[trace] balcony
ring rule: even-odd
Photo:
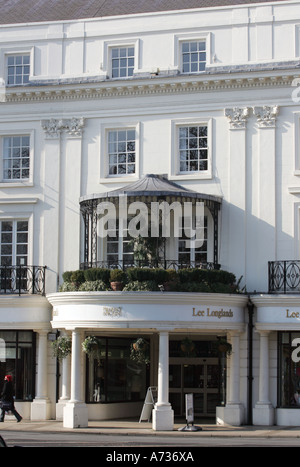
[[[269,277],[269,293],[285,294],[300,293],[300,260],[287,260],[285,261],[272,261],[268,263]]]
[[[172,269],[176,270],[190,268],[195,268],[213,270],[220,270],[220,264],[209,262],[191,261],[169,260],[165,259],[147,260],[134,259],[130,260],[128,259],[126,260],[114,261],[110,260],[98,261],[91,262],[91,261],[80,263],[80,269],[84,270],[92,268],[119,269],[126,271],[126,269],[133,268],[147,268]]]
[[[26,266],[23,265],[19,266],[0,266],[0,282],[1,280],[0,291],[1,294],[16,294],[20,295],[25,294],[32,294],[45,295],[45,276],[46,266]]]

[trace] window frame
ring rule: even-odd
[[[133,79],[134,75],[139,71],[141,67],[140,50],[140,38],[130,38],[132,39],[120,40],[104,41],[103,44],[102,56],[101,73],[105,78],[113,80],[128,80]],[[133,76],[120,77],[112,78],[112,50],[118,48],[131,48],[131,46],[134,50],[134,61]]]
[[[293,362],[292,357],[292,352],[297,348],[292,345],[292,337],[300,339],[300,332],[297,330],[292,331],[288,330],[285,331],[279,331],[277,336],[278,348],[277,383],[278,381],[277,394],[277,405],[279,408],[294,409],[300,409],[300,388],[299,383],[296,391],[292,386],[295,381],[293,383],[293,373],[295,376],[295,370],[300,382],[300,362]],[[289,347],[289,359],[283,358],[284,350],[285,345]],[[283,385],[286,389],[289,403],[284,403],[284,390]],[[297,391],[298,397],[298,401],[296,400],[295,395]],[[282,372],[285,367],[286,372]],[[283,339],[285,335],[287,339]],[[284,340],[288,340],[288,342],[284,342]]]
[[[173,180],[200,179],[212,179],[213,176],[212,171],[212,158],[213,150],[212,146],[213,136],[213,118],[196,118],[194,119],[190,119],[172,120],[171,125],[172,140],[170,163],[170,179]],[[187,127],[199,127],[202,126],[207,126],[207,169],[195,171],[180,171],[180,151],[179,138],[180,128]]]
[[[5,80],[7,87],[22,86],[29,84],[30,80],[31,72],[31,56],[30,52],[21,52],[17,53],[7,53],[5,58],[6,80]],[[16,74],[16,70],[17,66],[22,67],[22,71],[19,75],[22,78],[22,82],[18,83],[15,82],[18,75],[17,72]],[[11,75],[9,74],[9,70],[10,66],[14,68],[14,73]],[[9,83],[9,76],[10,76],[14,77],[14,81],[13,83]],[[16,63],[18,57],[22,58],[22,63],[20,64]],[[28,63],[23,64],[23,59],[28,56]],[[29,72],[25,74],[24,71],[24,67],[28,67],[29,68]],[[14,59],[14,63],[10,65],[9,61],[12,57]],[[24,83],[24,76],[28,76],[28,78]]]
[[[181,49],[180,52],[180,56],[181,60],[180,65],[180,70],[182,74],[197,74],[205,72],[206,70],[207,59],[206,40],[202,39],[203,40],[191,40],[181,41],[180,44]],[[191,50],[192,44],[197,44],[197,50]],[[197,54],[197,60],[192,62],[193,54]],[[200,42],[204,44],[204,50],[201,50],[199,47]],[[197,70],[191,70],[194,62],[197,66]],[[184,68],[187,63],[189,67],[189,71],[185,71]],[[201,54],[205,54],[205,61],[201,60]],[[184,46],[189,45],[189,50],[184,50]],[[188,61],[183,60],[185,55],[189,57]],[[200,69],[203,62],[204,64],[204,69]]]
[[[109,125],[107,124],[101,125],[100,134],[100,178],[99,183],[111,183],[120,181],[124,182],[125,181],[131,182],[139,179],[140,175],[140,165],[141,125],[139,122],[124,122],[122,123],[117,123],[114,125]],[[126,130],[135,130],[135,172],[130,174],[109,174],[109,158],[108,143],[109,133],[113,131],[123,131]]]
[[[30,180],[30,135],[21,135],[15,136],[10,135],[10,136],[2,136],[3,150],[2,157],[3,165],[3,169],[2,173],[4,182],[9,181],[15,181]],[[23,167],[23,163],[27,160],[28,165]],[[19,176],[14,176],[14,171],[19,173]],[[28,144],[25,143],[25,138],[28,139]],[[26,156],[23,154],[26,149]],[[28,172],[27,176],[23,175]],[[19,145],[17,141],[17,140],[19,140]]]
[[[2,266],[2,257],[11,256],[12,258],[11,264],[3,265],[4,266],[17,266],[22,265],[27,266],[29,263],[28,258],[29,260],[29,245],[30,227],[30,223],[28,218],[18,219],[0,219],[0,266]],[[12,242],[2,242],[2,234],[7,231],[2,231],[2,223],[12,223],[12,228],[11,232]],[[18,232],[24,233],[25,232],[27,233],[27,242],[22,242],[18,241]],[[27,230],[25,231],[18,231],[18,223],[22,222],[27,222]],[[11,245],[11,254],[2,254],[3,246]],[[18,253],[18,246],[22,245],[26,245],[26,254],[22,254]],[[24,257],[26,255],[26,260],[19,263],[18,258]]]
[[[0,373],[3,375],[8,373],[12,373],[15,392],[16,400],[30,402],[34,400],[35,396],[35,382],[36,360],[36,334],[34,331],[23,329],[25,330],[13,330],[1,329],[0,339],[1,347],[4,340],[6,347],[6,343],[10,344],[15,343],[15,347],[8,346],[9,349],[15,350],[16,357],[14,359],[14,371],[11,371],[11,369],[6,367],[6,362],[8,361],[2,362],[0,361]],[[24,344],[31,343],[32,358],[31,362],[32,366],[28,371],[27,375],[28,379],[31,378],[31,383],[32,393],[31,398],[19,398],[18,393],[20,385],[20,379],[24,373],[27,365],[21,365],[18,356],[18,349]],[[23,332],[31,333],[31,340],[29,341],[20,338]],[[8,338],[5,341],[2,336],[7,332]],[[11,335],[9,339],[9,336],[9,335],[15,334],[15,339],[12,339]],[[5,364],[5,368],[6,369],[2,370],[3,363]],[[3,378],[0,379],[3,381]]]
[[[136,134],[135,129],[127,129],[111,129],[107,131],[107,146],[108,168],[108,176],[127,176],[134,175],[136,171]],[[130,143],[134,143],[134,150],[130,150],[128,146]],[[134,166],[134,172],[129,172],[129,166]],[[125,166],[125,173],[120,172],[121,166]],[[115,167],[117,171],[116,173],[111,173],[111,168]],[[113,163],[111,163],[111,158],[115,157],[117,160]],[[134,156],[134,162],[129,160],[130,156]],[[134,138],[130,138],[130,133],[134,132]],[[121,156],[124,156],[124,162],[120,161]],[[120,145],[124,145],[124,150],[119,148]],[[122,137],[121,133],[125,133],[125,137]],[[115,135],[113,138],[113,133]]]
[[[143,401],[146,388],[149,386],[149,367],[145,364],[137,364],[130,360],[130,344],[133,339],[125,336],[115,337],[100,336],[96,336],[103,341],[102,345],[100,363],[86,355],[86,366],[87,374],[85,388],[85,400],[87,404],[99,404],[124,403],[133,403]],[[118,367],[113,365],[114,361],[122,361],[127,362],[131,361],[131,367],[127,366],[126,381],[128,385],[128,378],[131,383],[133,380],[134,372],[138,371],[142,378],[141,386],[138,395],[131,391],[130,397],[125,398],[120,396],[115,398],[111,397],[111,381],[113,370]],[[98,378],[99,390],[101,385],[103,390],[99,392],[99,400],[90,400],[95,398],[95,386],[91,387],[92,383],[95,383],[96,378],[95,369],[99,372]],[[119,357],[114,355],[118,345],[122,348],[122,340],[124,345],[125,355]],[[122,386],[118,388],[117,394],[121,394],[123,389],[127,389],[125,381]],[[128,355],[125,354],[128,350]]]
[[[192,75],[205,73],[208,67],[211,66],[211,32],[203,32],[199,33],[174,35],[174,68],[177,69],[180,74],[185,75],[191,74]],[[205,70],[196,72],[186,73],[183,72],[182,47],[183,43],[187,43],[188,42],[205,42],[206,57],[206,61]]]
[[[178,163],[179,167],[179,173],[183,174],[207,172],[208,168],[208,126],[205,124],[201,125],[182,125],[178,126],[178,151],[179,159]],[[186,163],[188,167],[192,167],[193,160],[199,168],[197,169],[188,168],[186,171],[181,168],[181,164]],[[197,134],[192,137],[191,134],[192,129],[196,129]],[[201,161],[205,163],[206,168],[202,169],[200,168],[201,164]],[[201,136],[200,129],[205,129],[205,135]],[[201,158],[201,151],[205,152],[205,158]],[[181,145],[181,141],[182,142],[186,143],[186,147],[184,149]],[[204,147],[200,145],[202,140],[206,143]],[[194,139],[196,143],[196,147],[191,144]],[[185,159],[182,159],[182,153],[186,153]],[[196,152],[194,159],[192,156],[192,152]],[[182,136],[183,130],[187,134]]]
[[[135,60],[135,53],[134,46],[127,46],[112,46],[110,49],[110,57],[111,79],[119,79],[132,78],[134,74]],[[121,76],[121,69],[126,71],[125,75]],[[131,67],[128,60],[133,59],[133,64]],[[114,70],[118,70],[118,76],[114,76]],[[122,67],[122,60],[126,61],[126,65]],[[114,60],[119,64],[116,68],[114,65]],[[125,55],[121,56],[122,50],[126,51]],[[131,50],[133,50],[133,55],[129,55]],[[118,56],[114,55],[114,52],[118,52]]]
[[[34,130],[30,129],[24,129],[20,130],[9,131],[3,130],[0,131],[0,187],[4,187],[11,186],[9,187],[29,186],[33,185],[34,159]],[[29,177],[24,179],[20,178],[16,178],[8,179],[4,178],[4,138],[23,137],[29,136]]]

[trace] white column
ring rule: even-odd
[[[164,330],[159,332],[159,351],[158,374],[158,399],[153,410],[153,421],[152,428],[157,431],[168,430],[173,430],[174,420],[174,413],[168,400],[169,398],[169,332]]]
[[[80,379],[81,371],[81,364],[80,366],[81,358],[81,332],[77,330],[72,332],[72,343],[71,366],[71,395],[70,402],[82,402],[81,393],[81,383]]]
[[[48,398],[47,391],[47,382],[48,364],[47,360],[48,354],[47,349],[48,343],[47,339],[48,331],[38,331],[38,352],[37,367],[36,390],[36,395],[34,400],[31,405],[31,420],[45,420],[50,418],[50,402]]]
[[[71,361],[70,356],[68,356],[62,360],[62,390],[60,399],[61,401],[65,401],[70,399],[70,367]]]
[[[253,425],[265,425],[269,426],[274,424],[274,409],[269,399],[269,366],[270,362],[269,357],[269,335],[270,331],[259,331],[260,337],[260,351],[259,384],[259,400],[256,404],[253,410]]]
[[[231,333],[232,355],[231,354],[230,367],[229,392],[228,404],[240,404],[240,337],[238,333]]]
[[[71,360],[70,356],[66,356],[68,357],[62,359],[61,364],[61,395],[56,405],[56,420],[63,420],[63,410],[66,404],[66,402],[70,400],[70,382]]]
[[[70,401],[65,404],[63,415],[63,423],[64,427],[72,428],[79,427],[84,427],[88,426],[88,410],[86,405],[83,400],[82,370],[82,351],[81,347],[82,339],[82,331],[76,329],[72,331],[72,344],[71,367],[71,394]]]
[[[230,357],[229,380],[227,395],[227,402],[225,407],[217,407],[217,424],[227,424],[235,426],[239,426],[243,424],[244,420],[244,407],[240,400],[240,331],[232,331],[229,333],[231,338],[232,352]]]

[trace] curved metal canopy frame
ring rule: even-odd
[[[80,210],[83,217],[84,225],[84,265],[93,265],[97,263],[97,207],[101,202],[109,201],[118,206],[120,199],[126,196],[128,204],[135,201],[142,201],[147,204],[156,201],[162,201],[169,200],[171,202],[178,201],[182,203],[187,202],[203,202],[205,207],[207,207],[212,215],[214,228],[214,266],[219,268],[218,261],[219,211],[221,207],[222,198],[193,191],[183,187],[167,179],[164,175],[148,174],[139,180],[133,183],[121,188],[107,192],[85,196],[80,199]]]

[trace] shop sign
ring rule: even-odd
[[[299,324],[300,316],[300,307],[286,308],[288,307],[279,307],[273,306],[275,307],[258,307],[257,322],[264,323],[287,323],[291,324],[295,323]]]
[[[122,316],[122,308],[120,307],[104,307],[103,310],[103,316],[107,316],[113,318],[117,318]]]
[[[192,312],[192,316],[195,317],[199,317],[216,318],[220,319],[225,318],[232,318],[233,316],[233,312],[231,309],[227,310],[225,310],[222,308],[218,310],[213,309],[209,308],[203,309],[198,309],[198,310],[194,307],[193,306]]]
[[[286,309],[286,318],[300,318],[300,312],[298,311],[292,311],[288,309]]]

